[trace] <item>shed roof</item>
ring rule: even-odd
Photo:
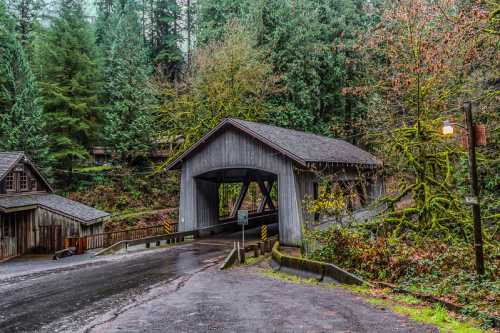
[[[41,180],[52,193],[53,191],[51,186],[35,165],[31,161],[24,152],[19,151],[11,152],[4,151],[0,151],[0,182],[19,162],[23,161],[31,167],[31,168],[38,176]]]
[[[22,152],[0,152],[0,180],[3,179],[15,164],[16,164],[21,160],[24,155]]]
[[[103,218],[109,216],[109,214],[72,200],[67,199],[55,194],[49,193],[47,194],[20,195],[0,197],[0,210],[5,210],[33,206],[38,206],[75,219],[82,223],[89,224],[99,221]]]
[[[187,159],[195,150],[206,143],[210,137],[228,126],[231,126],[253,137],[302,165],[307,166],[317,163],[332,163],[348,165],[355,165],[363,167],[374,168],[381,165],[381,161],[368,152],[345,141],[302,131],[293,130],[275,126],[232,118],[227,118],[220,122],[216,127],[190,148],[171,163],[166,170],[179,168],[183,160]]]

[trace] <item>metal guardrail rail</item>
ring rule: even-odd
[[[210,235],[227,231],[238,231],[240,227],[235,220],[230,222],[221,223],[213,226],[205,227],[190,231],[181,232],[177,232],[170,234],[155,235],[138,239],[127,239],[119,241],[104,249],[95,254],[97,255],[104,255],[109,253],[113,253],[129,246],[144,244],[147,246],[152,243],[158,243],[165,240],[168,243],[175,243],[184,242],[185,238],[189,237],[198,238],[202,237],[206,235]],[[273,219],[265,220],[276,216],[276,212],[271,212],[273,213],[262,214],[255,216],[249,218],[249,224],[250,226],[262,224],[262,222],[269,223],[274,223]]]

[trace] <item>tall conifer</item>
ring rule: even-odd
[[[100,84],[100,73],[94,35],[88,23],[85,19],[81,1],[75,0],[59,0],[58,5],[58,13],[48,29],[43,33],[35,43],[35,49],[36,69],[40,78],[48,129],[50,136],[51,153],[58,168],[69,170],[88,157],[88,150],[95,141],[99,120],[99,112],[97,94]]]
[[[110,48],[106,55],[105,62],[105,75],[104,98],[106,116],[105,135],[108,145],[124,160],[129,160],[141,155],[145,155],[151,146],[153,131],[153,113],[155,102],[154,93],[150,80],[152,70],[148,63],[148,59],[140,26],[136,2],[132,0],[127,0],[122,9],[116,11],[111,18],[112,26],[109,31],[109,35],[104,38],[111,43]]]
[[[0,150],[23,150],[36,161],[42,168],[46,169],[49,163],[47,139],[44,128],[43,110],[35,80],[20,43],[16,39],[14,22],[7,14],[3,0],[0,0]]]

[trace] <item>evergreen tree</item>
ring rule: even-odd
[[[212,41],[221,41],[225,35],[227,25],[232,21],[240,21],[241,24],[253,7],[258,6],[260,1],[242,0],[198,0],[196,4],[196,40],[198,46],[202,46]]]
[[[134,4],[135,11],[138,18],[146,52],[150,64],[155,66],[156,70],[161,77],[171,82],[176,81],[180,78],[183,62],[183,56],[180,47],[182,40],[181,21],[182,17],[181,8],[177,0],[143,0]],[[97,9],[96,32],[97,42],[104,54],[110,51],[113,41],[109,40],[110,34],[108,33],[116,24],[117,15],[113,15],[114,13],[121,12],[127,3],[127,0],[98,0],[96,3]]]
[[[368,2],[361,0],[262,0],[258,1],[212,0],[200,0],[198,4],[197,21],[197,39],[199,46],[214,40],[221,40],[230,21],[237,20],[253,33],[257,47],[266,51],[273,66],[275,75],[281,78],[281,84],[287,88],[285,94],[273,97],[270,101],[274,106],[268,121],[284,126],[330,134],[334,126],[336,136],[352,137],[357,120],[366,110],[360,100],[345,92],[360,79],[363,70],[357,60],[358,56],[353,44],[358,40],[358,32],[365,30],[373,22],[371,7],[379,1]]]
[[[109,34],[109,31],[113,25],[111,21],[113,13],[122,9],[126,1],[127,0],[96,0],[95,3],[97,14],[95,26],[96,32],[96,42],[101,49],[109,49],[109,43],[106,39]]]
[[[182,38],[179,24],[180,16],[180,8],[176,0],[152,0],[152,9],[150,35],[151,52],[152,59],[158,71],[170,81],[174,81],[179,78],[183,59],[179,44]]]
[[[98,56],[93,33],[89,25],[85,20],[81,2],[76,0],[60,0],[58,4],[58,15],[52,22],[49,28],[44,31],[35,42],[35,57],[36,69],[40,78],[41,88],[44,98],[44,105],[50,139],[51,152],[57,167],[66,170],[72,170],[75,165],[88,157],[88,150],[95,141],[100,116],[97,98],[97,93],[100,86],[100,72],[97,59]]]
[[[46,5],[46,0],[7,0],[8,4],[8,8],[10,12],[14,16],[16,23],[16,30],[20,39],[25,47],[32,38],[31,33],[33,32],[35,25],[43,10]]]
[[[309,129],[327,134],[331,133],[331,127],[342,127],[345,122],[352,123],[354,116],[362,106],[355,103],[352,98],[346,98],[342,92],[349,85],[361,68],[354,67],[356,55],[352,44],[357,40],[357,33],[370,24],[369,11],[363,6],[367,2],[356,0],[295,0],[291,1],[265,0],[255,8],[253,13],[257,36],[258,45],[269,50],[269,56],[275,68],[275,73],[280,76],[287,88],[287,94],[275,103],[283,106],[273,116],[274,121],[281,125]],[[334,134],[343,135],[344,130]]]
[[[155,106],[154,92],[150,81],[151,69],[148,63],[148,59],[141,31],[136,2],[132,0],[128,0],[123,8],[114,13],[110,21],[115,24],[109,31],[109,35],[105,38],[112,43],[105,60],[105,73],[104,102],[106,106],[106,116],[105,135],[107,143],[118,153],[122,160],[129,160],[144,154],[150,149],[153,131],[153,110]]]
[[[21,46],[15,37],[14,22],[7,14],[3,0],[0,0],[0,150],[23,150],[43,168],[47,170],[49,162],[47,139],[44,128],[43,110],[34,78]]]

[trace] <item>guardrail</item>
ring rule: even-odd
[[[130,246],[145,244],[147,248],[150,244],[155,243],[159,244],[159,242],[164,241],[172,243],[184,242],[186,237],[200,238],[201,237],[227,231],[240,231],[240,226],[234,221],[222,223],[212,226],[200,228],[192,231],[178,232],[170,234],[166,234],[150,236],[139,239],[129,239],[121,240],[111,245],[97,253],[96,255],[103,255],[116,252],[122,249],[126,249]],[[272,223],[272,220],[264,220],[267,218],[276,214],[274,213],[257,216],[250,220],[249,225],[257,224],[262,222],[261,218],[267,223]]]
[[[165,232],[163,224],[151,226],[129,229],[98,234],[85,236],[81,238],[86,238],[86,249],[93,249],[107,247],[124,240],[135,240],[157,235],[161,235]],[[177,224],[173,224],[174,232],[178,231],[177,230]]]

